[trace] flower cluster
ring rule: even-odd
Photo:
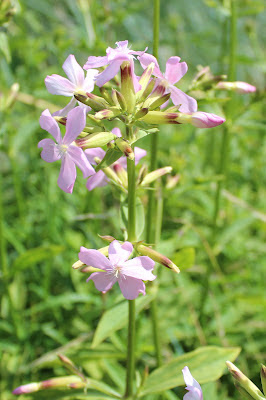
[[[63,69],[68,78],[55,74],[46,77],[45,84],[48,91],[53,94],[71,97],[70,102],[62,109],[51,115],[48,109],[43,112],[40,119],[40,125],[54,137],[56,143],[49,139],[44,139],[40,141],[38,146],[42,148],[41,156],[46,162],[62,161],[58,182],[59,187],[67,193],[72,193],[76,177],[76,166],[82,171],[84,178],[88,178],[87,185],[88,190],[104,185],[109,181],[119,186],[122,190],[126,190],[125,171],[126,167],[125,156],[135,158],[136,163],[145,155],[145,151],[136,147],[134,152],[132,145],[145,134],[151,134],[157,129],[152,129],[151,125],[164,124],[181,124],[188,123],[200,128],[214,127],[223,123],[224,119],[213,114],[197,112],[197,101],[174,85],[184,76],[188,68],[186,62],[180,62],[180,57],[170,57],[166,64],[166,70],[164,75],[160,70],[158,62],[155,57],[143,51],[134,51],[129,48],[128,41],[116,42],[116,48],[107,48],[105,56],[101,57],[90,56],[82,69],[73,55],[69,55],[63,65]],[[129,129],[125,132],[119,130],[116,125],[110,132],[105,124],[105,120],[112,121],[122,121]],[[120,89],[110,87],[120,69],[121,73]],[[144,70],[140,77],[136,76],[134,64],[137,60]],[[58,123],[66,126],[66,135],[62,138]],[[92,93],[98,86],[101,96]],[[174,106],[165,110],[171,99]],[[101,148],[107,145],[107,152]]]

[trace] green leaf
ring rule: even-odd
[[[173,257],[171,258],[172,260],[182,271],[192,267],[194,265],[195,261],[195,249],[192,247],[187,247],[189,248],[185,248],[175,253]]]
[[[219,379],[222,375],[225,368],[225,362],[229,359],[232,363],[239,354],[241,349],[239,347],[229,348],[224,348],[213,346],[205,346],[207,347],[202,347],[178,357],[171,361],[167,364],[153,371],[146,381],[140,393],[141,397],[147,394],[161,392],[179,386],[185,385],[183,380],[182,369],[186,366],[188,366],[194,378],[201,384]]]
[[[6,59],[6,60],[9,64],[11,61],[11,55],[9,46],[8,42],[8,38],[5,32],[0,32],[0,52],[1,50],[3,54]]]
[[[114,149],[108,149],[104,157],[100,163],[97,166],[95,170],[97,172],[102,169],[107,167],[111,165],[120,158],[123,154],[120,150]]]
[[[127,324],[128,318],[128,301],[123,301],[123,302],[113,307],[104,313],[102,317],[99,322],[94,335],[92,343],[92,348],[96,348],[100,343],[108,337],[114,332],[122,328]],[[152,301],[155,296],[154,294],[150,294],[143,297],[139,297],[136,301],[136,313],[140,312],[144,308]]]

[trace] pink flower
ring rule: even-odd
[[[136,78],[134,71],[134,55],[142,55],[146,50],[146,48],[143,52],[135,51],[131,50],[128,46],[128,40],[116,42],[117,47],[115,49],[108,47],[106,51],[107,56],[100,57],[90,56],[87,61],[83,68],[87,70],[91,68],[95,68],[102,67],[108,65],[106,69],[97,76],[96,80],[96,84],[101,87],[107,82],[113,78],[119,71],[121,64],[125,61],[129,61],[131,65],[131,69],[132,77],[134,82],[135,90],[139,85]]]
[[[93,280],[96,288],[104,293],[111,289],[114,284],[118,282],[123,295],[126,299],[131,300],[137,298],[139,293],[145,294],[145,284],[141,281],[153,281],[156,277],[152,273],[155,263],[153,260],[146,256],[141,256],[128,260],[133,250],[133,246],[130,242],[126,242],[121,245],[115,239],[109,246],[109,259],[104,256],[100,251],[92,249],[90,250],[82,247],[78,258],[85,264],[102,270],[102,272],[96,272],[91,274],[87,281]]]
[[[90,191],[97,187],[101,187],[107,185],[109,180],[106,176],[103,171],[99,171],[88,178],[86,186],[89,191]],[[88,149],[84,151],[90,164],[96,165],[95,158],[103,159],[106,153],[102,148],[98,147],[99,148]],[[138,147],[135,147],[135,164],[136,166],[142,157],[146,156],[147,151]],[[127,166],[127,157],[121,157],[118,162],[117,160],[113,165],[118,164],[125,168],[126,170]],[[122,137],[120,129],[116,127],[111,131],[118,137]]]
[[[56,143],[51,139],[44,139],[39,142],[38,147],[43,149],[41,153],[42,159],[47,162],[53,162],[62,159],[61,167],[58,180],[58,186],[64,191],[68,193],[72,193],[75,180],[76,180],[76,166],[80,168],[83,173],[84,178],[86,178],[90,175],[95,174],[94,168],[90,164],[81,148],[77,147],[74,142],[74,141],[84,128],[86,124],[86,120],[85,109],[81,107],[77,107],[69,112],[66,124],[66,132],[64,137],[62,138],[59,127],[47,108],[40,117],[40,124],[41,128],[49,132],[55,139]]]
[[[230,82],[226,82],[222,81],[217,84],[216,88],[220,89],[231,90],[241,94],[251,93],[256,91],[256,87],[245,82],[240,81]]]
[[[181,105],[179,109],[180,111],[185,113],[190,112],[197,112],[197,101],[193,98],[189,96],[175,86],[174,86],[186,73],[188,69],[186,62],[180,62],[180,57],[170,57],[166,63],[166,70],[164,74],[160,71],[157,59],[153,56],[149,54],[143,54],[138,58],[141,64],[144,69],[148,67],[152,63],[156,64],[153,73],[158,79],[157,84],[162,84],[165,86],[165,90],[164,94],[171,93],[171,99],[176,106]]]
[[[54,115],[66,116],[70,110],[74,108],[77,101],[74,97],[74,93],[81,90],[89,93],[93,91],[95,82],[95,78],[98,73],[98,71],[94,69],[90,69],[87,73],[86,78],[85,78],[83,69],[81,67],[77,62],[74,55],[69,55],[65,61],[62,67],[69,79],[68,79],[56,74],[54,74],[45,78],[45,84],[48,91],[52,94],[65,96],[72,97],[71,101],[70,101],[66,107],[61,110],[57,111]],[[87,107],[80,103],[79,103],[83,107]]]
[[[201,112],[197,112],[192,114],[191,119],[191,124],[196,127],[201,128],[210,128],[215,127],[222,124],[225,120],[225,119],[216,115],[211,113]]]
[[[186,391],[187,389],[189,393],[186,393],[184,397],[183,396],[183,400],[203,400],[203,396],[202,392],[201,387],[198,382],[194,379],[190,372],[188,366],[184,367],[182,371],[185,383],[186,383]]]

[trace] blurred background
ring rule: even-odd
[[[80,173],[71,196],[62,192],[56,184],[60,165],[44,163],[36,144],[47,135],[39,126],[39,116],[46,107],[53,111],[66,106],[68,99],[48,94],[44,84],[45,77],[54,73],[64,76],[62,65],[69,53],[83,66],[89,55],[104,55],[107,46],[114,47],[116,41],[128,39],[134,50],[152,49],[152,1],[100,0],[27,0],[16,1],[0,0],[0,203],[1,299],[0,308],[1,400],[12,400],[11,390],[21,384],[65,373],[55,355],[59,347],[91,376],[111,384],[117,384],[114,372],[124,374],[126,339],[126,329],[113,333],[108,340],[91,351],[90,343],[101,313],[123,299],[116,288],[103,299],[92,283],[86,285],[86,276],[70,268],[77,259],[80,246],[95,248],[105,246],[97,234],[123,237],[118,221],[119,199],[111,185],[88,193]],[[190,126],[164,126],[160,129],[159,150],[159,166],[172,165],[173,175],[179,175],[178,183],[172,188],[165,188],[159,199],[163,207],[162,239],[158,248],[179,265],[182,273],[174,278],[168,270],[162,270],[158,303],[164,361],[203,345],[239,346],[243,349],[236,363],[258,386],[260,364],[266,357],[265,328],[265,243],[266,225],[265,126],[263,122],[263,75],[265,71],[263,48],[265,41],[265,17],[262,0],[238,0],[237,5],[237,79],[257,86],[257,92],[249,95],[236,95],[232,104],[219,94],[199,102],[199,109],[226,117],[230,124],[209,130],[198,130]],[[230,62],[230,2],[215,0],[169,0],[161,4],[159,61],[162,71],[169,56],[179,55],[190,67],[179,87],[186,92],[199,66],[210,66],[214,75],[227,74]],[[154,368],[153,345],[149,315],[144,310],[138,320],[138,342],[137,355],[150,369]],[[226,375],[218,382],[204,385],[205,398],[222,400],[239,398],[230,377]],[[227,151],[227,169],[220,174],[221,142],[224,129],[228,129],[230,141]],[[217,186],[222,181],[216,228],[212,229]],[[148,150],[150,137],[138,141],[138,146]],[[182,398],[184,388],[173,391],[173,398]],[[208,294],[202,311],[202,294],[205,289]],[[144,363],[137,366],[143,371]],[[147,194],[143,193],[144,204]]]

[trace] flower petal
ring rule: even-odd
[[[84,247],[80,248],[79,256],[79,260],[83,262],[84,264],[97,268],[105,270],[109,270],[113,268],[110,262],[107,257],[104,256],[100,251],[93,249],[88,249]]]
[[[56,74],[54,74],[50,76],[48,75],[45,79],[45,84],[47,89],[49,93],[57,95],[68,96],[72,96],[75,91],[76,87],[76,85],[68,80],[68,79]]]
[[[96,84],[100,87],[110,80],[115,77],[115,75],[119,72],[120,66],[122,63],[122,61],[118,61],[120,60],[111,62],[109,66],[102,72],[96,77]]]
[[[75,107],[77,100],[73,97],[67,105],[62,109],[57,111],[52,114],[54,116],[59,116],[66,117],[69,112],[70,111]]]
[[[147,152],[147,151],[138,147],[135,147],[134,151],[135,153],[135,165],[137,165],[140,160],[145,156],[146,156]]]
[[[77,62],[74,55],[69,55],[65,61],[62,67],[69,79],[75,86],[80,88],[83,86],[84,78],[84,72],[82,68]]]
[[[111,262],[113,266],[121,264],[125,262],[130,256],[133,250],[133,245],[129,242],[124,242],[127,243],[126,248],[121,246],[117,240],[114,240],[109,246],[108,250],[110,262]]]
[[[184,380],[187,386],[192,387],[192,386],[200,390],[201,392],[201,387],[199,383],[194,379],[188,367],[186,365],[182,370]]]
[[[56,145],[54,141],[51,139],[42,139],[38,144],[38,148],[43,148],[42,152],[41,153],[41,157],[44,161],[49,162],[53,162],[58,160],[61,158]]]
[[[187,113],[192,112],[196,112],[197,110],[197,101],[193,98],[189,96],[176,87],[174,86],[170,86],[169,88],[171,92],[171,98],[174,104],[177,105],[181,105],[179,109],[182,112]]]
[[[105,272],[95,272],[94,274],[93,272],[87,280],[87,283],[89,280],[93,280],[95,285],[96,289],[103,292],[106,292],[111,289],[115,282],[116,283],[117,282],[117,278],[113,275],[109,274]]]
[[[74,184],[76,179],[76,168],[75,164],[67,154],[65,154],[64,158],[63,158],[57,183],[60,188],[67,193],[72,193]]]
[[[141,257],[136,257],[123,263],[121,271],[121,273],[127,276],[147,281],[146,280],[152,281],[157,277],[150,272],[153,270],[155,263],[153,260],[146,256],[139,256]]]
[[[160,78],[164,78],[163,74],[161,73],[159,65],[157,60],[153,55],[146,53],[139,57],[138,58],[142,67],[145,69],[152,63],[155,63],[155,67],[153,71],[153,75]]]
[[[146,294],[145,289],[145,285],[140,279],[136,279],[131,277],[120,276],[118,280],[119,285],[122,293],[125,298],[129,300],[133,300],[137,298],[140,292],[144,295]]]
[[[83,67],[86,71],[87,70],[91,68],[96,68],[104,66],[108,64],[108,57],[106,56],[102,57],[102,56],[97,57],[95,56],[90,56],[87,61]]]
[[[85,154],[88,160],[92,165],[96,165],[95,158],[96,157],[100,158],[102,160],[104,157],[106,152],[101,148],[99,147],[96,148],[88,149],[85,150]]]
[[[110,131],[118,137],[122,137],[121,130],[117,127],[114,128]]]
[[[57,143],[61,143],[62,139],[61,140],[61,135],[59,127],[57,123],[53,117],[51,115],[48,109],[47,109],[43,111],[40,117],[39,121],[41,128],[45,130],[51,134],[57,142]]]
[[[89,92],[89,93],[93,91],[95,84],[96,77],[99,73],[98,70],[94,69],[89,69],[87,72],[86,77],[83,83],[82,88],[85,92]]]
[[[180,61],[180,57],[170,57],[166,63],[166,65],[165,78],[172,84],[174,84],[180,80],[186,73],[188,69],[187,63],[183,62],[178,62]]]
[[[74,162],[78,168],[82,171],[83,175],[84,178],[88,178],[90,176],[95,174],[95,170],[94,169],[89,162],[85,154],[81,148],[71,145],[70,145],[67,150],[68,154]]]
[[[199,390],[195,388],[191,388],[191,390],[187,388],[185,389],[190,390],[189,393],[186,393],[183,398],[183,400],[201,400],[203,399],[202,394]]]
[[[83,130],[86,124],[86,112],[85,108],[81,107],[78,106],[69,112],[67,118],[66,127],[66,131],[65,135],[63,139],[63,143],[67,145],[71,144]]]
[[[216,115],[212,113],[201,112],[197,112],[193,114],[192,115],[192,122],[191,120],[192,125],[197,127],[200,128],[212,128],[222,124],[224,121],[225,123],[225,119]]]
[[[90,191],[97,187],[102,187],[108,184],[108,179],[105,175],[103,171],[98,171],[98,172],[88,178],[86,185],[87,189]]]

